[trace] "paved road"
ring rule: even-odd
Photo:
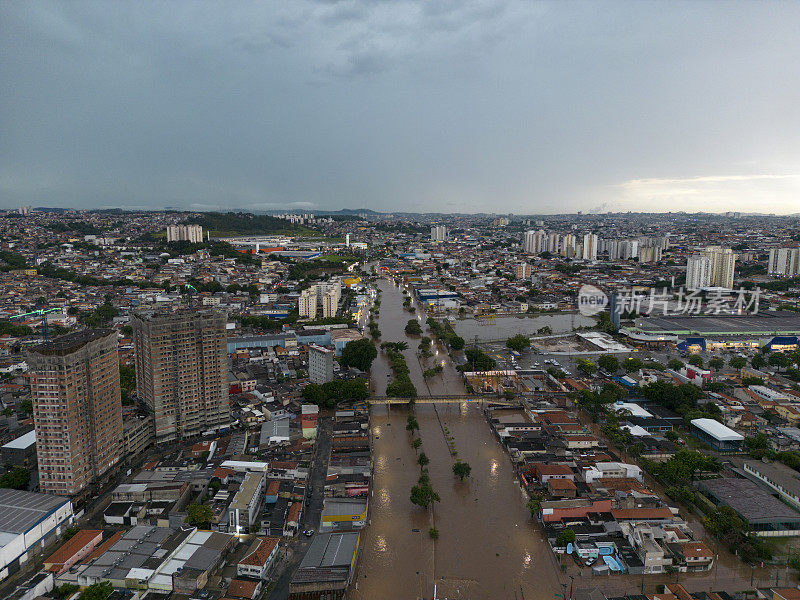
[[[301,519],[300,532],[310,528],[317,529],[321,520],[324,494],[324,483],[326,478],[331,448],[331,434],[333,422],[333,417],[321,417],[319,421],[314,456],[307,483],[312,486],[312,495]],[[290,581],[307,551],[312,539],[306,537],[301,533],[298,537],[290,542],[282,555],[279,563],[276,567],[276,572],[281,572],[269,596],[270,600],[283,600],[288,597]]]

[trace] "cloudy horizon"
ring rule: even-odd
[[[243,3],[182,2],[158,3],[48,2],[0,4],[0,209],[28,205],[74,208],[181,208],[191,210],[333,210],[364,207],[378,211],[542,214],[584,211],[800,213],[800,3],[439,1],[435,2],[292,1]]]

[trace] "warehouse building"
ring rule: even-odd
[[[36,454],[36,435],[34,430],[29,432],[3,445],[0,449],[0,458],[5,465],[21,466],[26,468],[35,467],[37,463]]]
[[[703,418],[691,420],[690,424],[692,432],[697,438],[711,446],[715,450],[723,452],[741,452],[744,439],[742,435],[713,419]]]
[[[63,531],[74,522],[73,508],[69,499],[52,495],[7,489],[0,489],[0,581],[18,571],[21,565],[28,561],[34,553],[59,537]]]
[[[800,536],[800,513],[789,507],[750,479],[729,478],[700,480],[697,485],[699,491],[705,495],[716,505],[726,505],[733,509],[748,525],[756,535],[766,537]]]
[[[289,590],[289,600],[340,600],[344,599],[354,571],[360,541],[358,532],[342,532],[316,535],[306,555],[291,580]]]

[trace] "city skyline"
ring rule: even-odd
[[[800,16],[797,4],[715,4],[531,3],[386,4],[297,2],[244,5],[222,13],[210,5],[7,4],[0,7],[0,76],[4,82],[0,174],[0,206],[159,209],[169,206],[190,210],[319,211],[361,206],[380,211],[542,214],[644,211],[796,213],[800,191],[800,119],[793,108],[800,93],[796,71],[800,42],[795,35]]]

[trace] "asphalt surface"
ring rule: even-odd
[[[280,573],[269,596],[269,600],[285,600],[289,594],[289,584],[292,577],[299,566],[309,547],[313,538],[306,537],[302,532],[308,529],[317,530],[321,521],[324,493],[324,484],[326,478],[331,449],[331,434],[333,422],[333,417],[320,417],[318,427],[314,455],[307,483],[312,486],[312,494],[301,519],[300,533],[295,539],[290,541],[280,556],[279,562],[276,566],[276,571]]]

